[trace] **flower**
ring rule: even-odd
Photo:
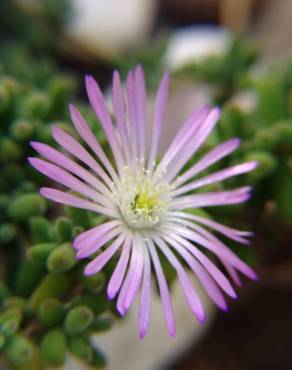
[[[214,127],[220,115],[220,109],[204,107],[186,120],[166,151],[157,162],[163,119],[168,94],[169,76],[164,74],[156,95],[152,133],[147,131],[145,82],[141,66],[128,73],[125,90],[122,86],[118,72],[114,72],[112,94],[115,122],[112,121],[99,86],[92,77],[86,76],[86,88],[90,103],[101,124],[109,145],[111,158],[107,156],[86,122],[77,109],[70,104],[70,112],[75,129],[86,144],[86,148],[68,133],[57,127],[52,129],[54,139],[71,157],[46,144],[31,142],[32,147],[45,159],[29,158],[31,165],[51,179],[66,187],[70,192],[44,187],[40,191],[43,196],[56,202],[102,214],[108,221],[78,235],[73,244],[79,258],[93,257],[85,267],[85,275],[98,273],[119,250],[120,256],[107,287],[108,299],[117,298],[117,310],[124,316],[140,289],[139,311],[139,332],[141,339],[146,333],[149,321],[152,284],[152,269],[155,273],[169,335],[175,335],[175,320],[168,285],[160,260],[158,252],[163,254],[176,271],[186,300],[192,312],[201,323],[205,320],[205,313],[199,296],[190,279],[186,265],[192,270],[206,292],[220,309],[228,310],[223,292],[235,299],[236,295],[230,281],[240,285],[239,271],[251,279],[257,279],[254,271],[241,260],[216,236],[211,233],[210,229],[239,243],[248,244],[247,238],[251,233],[230,228],[207,218],[190,213],[188,209],[203,207],[239,204],[250,198],[250,187],[241,187],[231,191],[197,192],[200,188],[252,170],[258,165],[254,162],[243,163],[194,179],[199,173],[237,149],[241,141],[237,137],[218,145],[185,171],[184,166],[202,145]],[[215,263],[203,251],[211,251],[225,268],[230,278],[229,280]]]

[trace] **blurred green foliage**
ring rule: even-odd
[[[106,276],[102,273],[90,278],[83,277],[83,262],[77,262],[71,243],[74,237],[84,229],[96,225],[97,219],[82,211],[67,208],[62,216],[37,193],[44,180],[28,165],[27,156],[34,154],[28,143],[32,140],[52,144],[51,124],[55,123],[70,132],[68,104],[76,92],[76,81],[69,75],[59,71],[53,62],[46,57],[34,58],[30,49],[24,43],[4,42],[0,52],[0,163],[1,169],[0,200],[0,346],[3,357],[11,368],[25,370],[39,370],[51,366],[62,366],[69,353],[79,358],[89,367],[94,368],[106,365],[104,356],[92,341],[92,334],[101,331],[96,322],[104,320],[109,324],[103,330],[108,330],[111,325],[111,312],[115,310],[107,301],[104,289]],[[77,104],[90,123],[94,117],[85,105],[81,103]],[[83,299],[92,294],[98,303],[97,307]],[[102,142],[102,135],[95,128],[95,132]],[[81,313],[77,308],[78,304],[83,308]],[[80,346],[76,344],[78,334]]]
[[[115,263],[109,263],[103,271],[89,278],[83,275],[84,263],[75,259],[72,241],[77,234],[102,222],[101,218],[77,209],[56,207],[38,194],[39,186],[48,181],[28,165],[26,158],[33,154],[28,141],[41,141],[52,145],[51,124],[56,123],[68,131],[72,130],[69,120],[67,105],[76,94],[76,78],[62,72],[47,54],[55,50],[56,35],[64,20],[66,1],[38,1],[39,7],[22,10],[9,0],[3,0],[1,5],[0,26],[8,35],[16,37],[18,41],[2,40],[0,52],[0,162],[1,170],[0,193],[0,350],[5,360],[13,369],[26,370],[41,370],[47,367],[61,367],[69,354],[76,357],[91,368],[100,368],[106,365],[105,357],[92,340],[92,335],[111,329],[114,306],[106,298],[105,285]],[[247,207],[256,223],[268,202],[275,204],[282,222],[292,223],[292,205],[290,192],[292,187],[292,63],[287,63],[258,72],[258,59],[255,47],[245,40],[238,38],[224,55],[209,58],[201,63],[191,64],[172,73],[174,81],[179,79],[210,84],[214,89],[213,101],[222,107],[222,116],[216,129],[198,155],[224,140],[237,136],[242,139],[242,145],[234,155],[217,164],[217,169],[247,160],[257,160],[261,165],[250,175],[229,180],[228,185],[238,186],[247,183],[254,185],[254,198]],[[138,63],[143,64],[150,91],[154,90],[162,73],[164,56],[168,38],[162,37],[148,49],[122,57],[112,63],[125,75],[127,70]],[[237,206],[208,210],[218,221],[245,227],[241,210]],[[104,138],[94,116],[83,102],[76,103],[104,145]],[[161,256],[164,271],[169,282],[175,279],[174,271]],[[246,248],[241,256],[247,260],[251,258],[250,250]],[[32,25],[32,18],[38,23]],[[195,161],[197,156],[186,165]]]

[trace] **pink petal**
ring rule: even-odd
[[[221,170],[215,172],[209,175],[203,177],[197,180],[179,188],[173,192],[173,196],[177,196],[199,188],[204,186],[223,181],[229,178],[249,172],[253,170],[257,167],[258,163],[253,161],[254,162],[247,162]]]
[[[199,126],[195,134],[186,142],[184,146],[179,149],[182,149],[178,151],[176,156],[175,161],[172,162],[166,177],[169,182],[173,180],[173,179],[179,172],[187,162],[195,153],[199,149],[211,132],[217,123],[220,116],[220,112],[219,108],[213,108],[206,118],[203,115],[203,122]]]
[[[117,162],[117,168],[120,169],[124,167],[124,159],[118,143],[115,134],[112,122],[109,114],[101,91],[98,85],[94,79],[90,76],[86,76],[85,80],[88,97],[91,105],[96,114],[100,121],[110,146],[116,162]]]
[[[185,227],[179,227],[181,228],[176,228],[176,232],[179,232],[183,236],[188,239],[205,247],[217,255],[221,259],[225,260],[251,279],[256,280],[257,276],[253,270],[241,260],[237,257],[238,256],[222,244],[218,245],[215,244],[202,237],[198,234],[194,232],[189,230]]]
[[[146,151],[146,92],[144,75],[142,67],[138,65],[135,70],[134,74],[135,80],[136,102],[136,113],[137,117],[138,131],[139,149],[140,157],[145,159]]]
[[[206,117],[209,117],[209,111],[207,107],[203,107],[198,111],[197,111],[187,120],[178,133],[164,155],[159,165],[163,168],[167,166],[171,163],[173,159],[178,153],[186,144],[194,134],[200,127],[205,121]]]
[[[83,246],[78,250],[76,257],[79,259],[85,258],[91,255],[96,252],[107,243],[111,241],[114,238],[121,233],[121,228],[117,227],[118,228],[113,229],[105,234],[90,240],[86,240],[83,242]]]
[[[81,161],[94,171],[102,180],[106,182],[110,188],[112,182],[108,175],[103,169],[81,144],[80,144],[72,137],[67,133],[61,129],[55,126],[53,126],[52,130],[53,136],[56,142],[70,153]]]
[[[250,242],[242,237],[244,236],[250,236],[253,234],[250,232],[246,231],[242,231],[231,228],[216,222],[210,219],[196,215],[184,212],[176,212],[175,211],[174,216],[180,216],[178,217],[189,219],[194,221],[211,228],[212,229],[218,232],[232,240],[234,240],[243,244],[247,244]]]
[[[147,249],[146,245],[143,245],[144,258],[143,273],[141,293],[140,299],[139,312],[139,335],[141,339],[144,338],[148,328],[150,316],[151,291],[151,267],[148,249]]]
[[[78,250],[83,247],[82,246],[85,241],[92,237],[97,238],[101,236],[115,227],[120,225],[121,224],[118,220],[114,220],[99,225],[84,232],[83,232],[77,236],[73,242],[73,245],[76,250]]]
[[[106,198],[95,190],[88,186],[66,171],[59,167],[53,164],[38,158],[28,158],[30,164],[40,172],[48,177],[53,180],[89,198],[108,209],[113,209],[113,204]]]
[[[176,329],[175,328],[175,321],[173,308],[168,287],[167,282],[158,257],[156,249],[151,239],[149,237],[146,242],[149,250],[154,267],[157,279],[160,294],[163,306],[164,314],[169,335],[171,336],[175,336]]]
[[[148,162],[148,171],[152,171],[154,162],[156,158],[162,129],[163,125],[164,117],[165,110],[168,97],[169,83],[169,74],[165,73],[161,81],[156,95],[154,112],[153,125],[152,136],[151,140],[149,157]]]
[[[111,196],[111,192],[104,185],[104,184],[99,181],[89,172],[75,162],[71,159],[67,157],[62,153],[53,148],[49,145],[36,142],[30,142],[30,145],[41,155],[45,158],[69,171],[83,180],[103,194]]]
[[[169,243],[184,259],[188,264],[195,274],[210,297],[218,307],[225,311],[227,310],[227,305],[222,293],[218,288],[218,287],[208,273],[195,259],[190,253],[188,253],[186,249],[174,239],[164,234],[165,241]]]
[[[112,97],[113,105],[117,127],[119,133],[120,139],[122,145],[122,149],[125,153],[125,156],[128,166],[131,162],[131,154],[129,148],[130,144],[129,139],[126,114],[125,99],[123,91],[121,84],[119,73],[115,70],[113,77]]]
[[[115,213],[114,213],[106,208],[98,206],[98,205],[66,192],[60,191],[56,189],[42,187],[40,190],[41,195],[48,199],[55,201],[55,202],[67,205],[74,207],[88,210],[92,211],[112,217],[116,217]]]
[[[201,300],[200,299],[189,278],[181,264],[162,239],[158,237],[153,235],[153,240],[159,247],[169,261],[172,266],[176,269],[180,283],[182,287],[186,300],[190,308],[192,313],[197,317],[198,321],[202,323],[205,319],[205,315]]]
[[[117,308],[121,315],[124,315],[131,305],[135,297],[140,286],[142,275],[143,269],[143,252],[142,248],[140,244],[139,237],[133,239],[132,251],[129,269],[120,291],[117,303]]]
[[[182,174],[174,181],[173,186],[177,187],[207,168],[218,161],[231,153],[238,148],[240,144],[240,140],[237,138],[233,138],[219,145],[214,149],[209,152],[205,155],[196,163],[188,170]]]
[[[248,200],[250,196],[251,187],[246,186],[231,191],[215,192],[210,192],[199,194],[180,197],[173,199],[170,204],[169,210],[175,210],[192,208],[209,207],[226,205],[239,204],[244,202]]]
[[[95,135],[94,135],[89,126],[78,110],[71,104],[69,107],[72,121],[75,128],[85,142],[93,151],[98,157],[114,181],[117,181],[118,179],[117,175],[106,155]]]
[[[209,258],[191,243],[177,234],[180,230],[178,227],[178,229],[174,226],[168,228],[168,233],[171,237],[182,245],[201,263],[217,283],[227,294],[233,298],[235,298],[236,294],[233,288],[228,280],[225,276]],[[174,232],[170,231],[174,229]]]
[[[120,259],[112,275],[108,285],[107,290],[108,298],[111,299],[115,298],[115,297],[121,286],[124,278],[129,259],[132,241],[131,238],[127,238],[124,244]]]
[[[133,73],[134,72],[130,71],[127,76],[126,86],[127,100],[127,109],[129,122],[129,126],[130,144],[132,155],[132,165],[135,165],[135,162],[138,158],[138,149],[139,151],[138,145],[139,141],[138,140],[139,134],[138,130],[139,130],[138,126],[136,110],[135,99],[135,85]]]
[[[124,241],[125,240],[125,236],[126,235],[122,234],[103,252],[96,257],[89,263],[86,266],[84,271],[85,275],[92,275],[98,273],[112,257]]]

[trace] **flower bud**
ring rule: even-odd
[[[55,243],[41,243],[34,245],[27,249],[27,256],[35,261],[46,262],[47,259],[51,252],[59,246]]]
[[[11,101],[11,97],[9,92],[6,86],[1,81],[0,84],[0,113],[4,112],[9,108]]]
[[[276,120],[282,119],[285,115],[285,101],[283,91],[278,81],[273,77],[263,79],[257,83],[257,88],[259,96],[258,109],[257,113],[263,123],[264,122],[268,126],[273,124]]]
[[[69,311],[65,319],[65,328],[66,332],[70,335],[75,335],[79,334],[83,332],[90,326],[94,319],[94,315],[93,311],[89,308],[85,306],[80,305],[73,308]]]
[[[79,336],[77,337],[73,337],[69,339],[69,350],[75,355],[82,360],[88,363],[93,360],[93,350],[90,343],[89,339],[85,337]]]
[[[63,107],[66,106],[68,101],[71,97],[74,90],[75,86],[74,80],[68,76],[62,75],[58,75],[51,79],[49,83],[48,89],[48,93],[51,101],[51,108],[54,112],[54,113],[58,112],[62,113],[63,111]]]
[[[69,273],[63,274],[48,273],[43,279],[37,287],[33,293],[30,299],[30,304],[33,309],[38,308],[41,303],[46,299],[52,297],[58,298],[67,292],[71,285],[73,279],[73,275]]]
[[[90,223],[89,216],[87,211],[82,209],[66,206],[65,209],[66,209],[66,213],[71,220],[72,220],[75,225],[82,226],[86,229],[91,226]]]
[[[14,290],[17,295],[26,296],[30,295],[35,288],[39,282],[43,275],[43,269],[40,263],[36,261],[29,260],[27,261],[23,261],[19,269],[16,274],[14,281]]]
[[[20,108],[20,115],[27,118],[41,118],[39,119],[45,118],[49,110],[50,106],[50,102],[48,96],[44,92],[38,91],[32,91],[21,101]]]
[[[53,366],[60,367],[65,364],[66,350],[66,340],[64,332],[60,329],[55,329],[46,333],[42,339],[40,344],[41,354],[45,364],[49,366]]]
[[[278,146],[279,142],[279,137],[278,132],[276,132],[274,127],[267,127],[269,128],[264,127],[266,128],[261,128],[256,131],[255,134],[253,141],[253,147],[260,149],[269,151],[273,150]]]
[[[21,311],[25,311],[28,307],[27,306],[27,300],[24,298],[17,296],[8,296],[10,297],[6,297],[3,303],[3,307],[6,308],[17,308],[21,310]]]
[[[73,247],[71,243],[65,243],[52,251],[47,260],[47,267],[49,271],[56,273],[61,273],[69,270],[75,265],[77,261],[75,257],[75,253]]]
[[[72,239],[73,239],[83,232],[84,230],[85,229],[81,226],[74,226],[72,229]]]
[[[10,138],[8,137],[2,137],[0,143],[0,154],[1,158],[5,158],[5,160],[17,160],[22,157],[22,153],[21,149],[17,143]]]
[[[22,320],[22,313],[21,309],[16,307],[11,307],[13,308],[8,308],[3,312],[0,315],[0,333],[1,333],[5,336],[9,336],[15,333],[19,328],[20,324]]]
[[[5,344],[5,338],[1,333],[0,336],[0,350],[2,350],[2,349]]]
[[[2,305],[3,300],[9,295],[9,291],[5,283],[3,282],[5,281],[0,280],[0,305]]]
[[[10,223],[5,223],[1,225],[0,226],[0,245],[3,244],[7,244],[14,240],[17,234],[17,231],[16,226]]]
[[[285,145],[285,148],[287,148],[287,150],[290,154],[292,151],[291,145],[292,139],[292,122],[290,121],[278,121],[280,122],[276,122],[273,127],[275,132],[276,132],[279,139],[279,144],[280,142],[281,148]]]
[[[25,336],[16,334],[8,338],[5,344],[3,351],[8,360],[16,367],[20,369],[32,359],[34,353],[34,349],[33,345]]]
[[[98,293],[102,290],[105,284],[105,276],[103,272],[99,272],[95,274],[88,276],[82,275],[81,279],[84,284],[85,288],[89,291],[93,292]]]
[[[41,322],[45,327],[49,328],[57,325],[61,323],[65,315],[65,310],[63,306],[59,300],[55,298],[46,298],[40,305],[37,311],[38,317]]]
[[[11,219],[18,222],[26,222],[31,216],[44,214],[46,210],[46,202],[44,198],[39,195],[34,193],[26,194],[17,197],[12,201],[8,209],[8,213]]]
[[[78,298],[77,303],[78,305],[82,305],[86,306],[91,309],[94,313],[95,315],[99,315],[103,313],[109,309],[110,305],[110,303],[105,294],[87,293],[88,294],[83,294],[82,297]]]
[[[104,354],[98,347],[94,346],[93,349],[93,358],[91,362],[91,365],[99,369],[99,368],[103,368],[106,367],[107,363],[106,358]]]
[[[259,164],[257,168],[253,171],[247,175],[250,179],[259,179],[270,175],[276,169],[277,165],[277,160],[273,155],[266,151],[251,151],[244,157],[245,161],[258,161]]]
[[[30,218],[29,223],[30,229],[30,233],[33,243],[37,243],[46,242],[50,241],[49,230],[51,226],[49,221],[45,218],[41,216],[34,216]]]
[[[18,141],[24,142],[28,140],[32,137],[34,128],[33,129],[33,125],[29,121],[22,119],[20,119],[12,123],[11,129],[11,133],[14,139],[16,139]]]
[[[113,323],[113,319],[112,318],[108,316],[109,317],[97,317],[94,321],[91,327],[94,332],[103,332],[109,330],[112,326]]]
[[[56,232],[58,239],[58,241],[62,243],[66,242],[71,241],[72,237],[72,224],[70,220],[68,218],[64,217],[60,217],[56,220],[55,225]]]
[[[289,161],[287,164],[283,161],[280,165],[272,179],[272,193],[275,201],[278,207],[280,215],[285,222],[290,223],[292,222],[292,204],[291,199],[292,179],[292,175],[289,169]]]

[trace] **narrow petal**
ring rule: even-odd
[[[131,149],[132,157],[132,166],[135,166],[139,155],[139,146],[138,148],[139,141],[139,137],[137,115],[135,101],[135,87],[134,76],[132,71],[130,71],[127,76],[126,86],[127,102],[127,108],[129,124],[130,145]]]
[[[203,117],[203,121],[196,132],[184,146],[178,151],[176,156],[175,161],[172,161],[171,166],[168,173],[167,172],[166,178],[170,183],[173,179],[179,172],[191,157],[192,157],[205,141],[214,128],[220,116],[220,108],[215,108],[211,110],[211,111],[205,119]]]
[[[86,266],[84,271],[85,275],[92,275],[98,273],[112,257],[124,241],[125,240],[125,236],[126,235],[122,234],[112,243],[110,247],[109,247],[103,252],[96,257],[89,263]]]
[[[73,244],[74,248],[78,250],[78,249],[82,248],[82,243],[89,238],[95,236],[93,237],[98,237],[109,231],[115,227],[121,224],[118,220],[114,220],[99,225],[88,230],[78,235],[73,242]]]
[[[239,275],[234,267],[226,262],[227,261],[221,260],[222,263],[226,270],[230,276],[231,278],[237,286],[241,287],[242,285],[242,283],[240,279]]]
[[[137,109],[136,109],[138,128],[139,152],[140,158],[143,158],[145,161],[146,151],[146,97],[146,93],[145,80],[143,71],[142,66],[138,65],[135,70],[134,74],[135,80],[136,102]]]
[[[88,171],[86,170],[71,159],[66,156],[62,153],[53,148],[49,145],[36,142],[30,142],[30,145],[41,155],[53,163],[62,167],[86,182],[91,186],[106,196],[111,197],[111,193],[107,187]]]
[[[53,164],[38,158],[28,158],[31,165],[39,171],[51,179],[67,187],[71,190],[73,190],[87,197],[101,205],[109,209],[114,209],[112,203],[106,198],[95,190],[88,186],[66,171],[59,167]]]
[[[76,107],[71,104],[69,107],[71,118],[75,128],[79,134],[85,142],[92,150],[97,156],[114,181],[118,183],[118,178],[116,173],[105,153],[96,137],[91,130],[89,126]]]
[[[129,137],[128,132],[126,112],[125,99],[123,90],[120,79],[119,73],[116,70],[113,75],[113,79],[112,96],[113,105],[117,127],[119,133],[120,139],[122,146],[122,150],[124,150],[124,153],[127,164],[130,165],[131,163],[131,154],[129,149],[130,145]]]
[[[254,161],[250,162],[247,162],[221,170],[215,172],[209,175],[203,177],[193,182],[189,183],[184,186],[180,187],[173,192],[172,196],[176,197],[177,196],[211,184],[223,181],[229,178],[249,172],[253,170],[257,167],[258,163]]]
[[[82,247],[80,248],[79,249],[76,255],[78,259],[86,258],[96,252],[107,243],[109,242],[118,235],[121,234],[121,227],[117,227],[99,237],[91,238],[91,240],[84,240]]]
[[[226,205],[239,204],[244,202],[248,200],[250,196],[251,187],[246,186],[231,191],[215,192],[211,192],[199,194],[180,197],[173,199],[169,207],[169,210],[179,210],[183,209],[194,208],[218,206]]]
[[[166,244],[159,236],[153,235],[153,241],[157,244],[172,266],[176,269],[180,283],[184,293],[187,302],[190,308],[192,313],[197,317],[198,321],[202,323],[205,319],[205,315],[201,300],[199,296],[193,286],[187,274],[182,266],[170,249]]]
[[[116,213],[106,208],[98,206],[98,205],[71,194],[55,189],[43,187],[40,190],[41,195],[48,199],[55,201],[55,202],[78,208],[84,209],[92,211],[111,217],[116,217]]]
[[[236,298],[236,294],[233,288],[230,283],[226,277],[212,261],[203,253],[200,250],[187,240],[179,235],[177,235],[176,230],[180,231],[175,226],[171,226],[165,230],[167,230],[167,234],[171,236],[175,240],[186,248],[205,268],[221,288],[223,290],[230,296],[233,298]]]
[[[151,292],[151,267],[148,249],[147,249],[146,245],[143,245],[144,260],[143,271],[142,285],[141,292],[139,308],[139,325],[138,323],[139,331],[139,335],[141,339],[144,338],[148,328],[150,316]]]
[[[167,101],[168,97],[169,83],[169,76],[166,72],[162,79],[157,92],[155,100],[154,114],[153,123],[152,136],[151,140],[149,157],[148,162],[148,169],[150,172],[152,171],[154,162],[157,155],[164,119],[164,115]]]
[[[237,138],[233,138],[219,145],[214,149],[210,151],[206,154],[196,163],[188,170],[176,178],[172,185],[175,187],[177,187],[212,165],[221,159],[228,155],[234,151],[238,148],[240,144],[240,140]]]
[[[176,329],[175,328],[175,321],[173,308],[168,287],[166,279],[160,263],[158,255],[154,244],[150,238],[147,238],[146,244],[147,244],[150,254],[154,267],[157,279],[160,294],[163,307],[165,319],[169,335],[171,336],[175,336]]]
[[[56,142],[62,147],[75,157],[81,161],[94,171],[110,188],[112,182],[108,175],[103,169],[82,145],[78,143],[75,139],[63,130],[53,125],[52,132],[53,136]]]
[[[132,250],[130,264],[126,277],[124,281],[118,297],[117,306],[118,311],[123,315],[125,314],[131,305],[135,297],[140,286],[143,270],[143,252],[142,247],[140,243],[139,236],[133,239]]]
[[[176,227],[176,232],[188,239],[192,241],[201,245],[211,251],[221,259],[225,260],[251,279],[257,280],[257,276],[253,270],[241,260],[240,260],[236,254],[222,244],[218,245],[214,243],[209,241],[201,236],[197,233],[188,229],[185,227]]]
[[[98,85],[94,79],[90,76],[86,76],[85,80],[88,97],[91,105],[96,114],[100,121],[110,146],[116,162],[118,169],[124,167],[124,159],[118,143],[115,134],[112,122],[109,114],[101,91]]]
[[[207,293],[214,302],[218,307],[225,311],[227,310],[227,305],[222,293],[218,288],[218,287],[208,273],[185,248],[174,239],[167,235],[164,236],[165,241],[169,243],[184,259],[188,264],[201,283]]]
[[[189,219],[196,222],[208,227],[216,231],[230,239],[238,242],[244,244],[248,244],[250,240],[248,240],[243,237],[247,237],[252,236],[252,233],[247,231],[242,231],[231,228],[226,226],[207,218],[192,214],[184,212],[175,212],[174,211],[173,216],[178,216],[182,218]]]
[[[191,228],[198,232],[201,236],[205,237],[208,240],[215,243],[215,244],[219,245],[223,244],[224,248],[228,247],[223,243],[216,237],[208,231],[199,225],[195,223],[190,223],[188,222],[187,224],[183,221],[174,217],[170,220],[172,221],[181,222]],[[223,265],[232,279],[236,284],[236,285],[241,286],[241,281],[236,270],[234,269],[232,265],[229,264],[226,260],[219,257],[220,260]]]
[[[206,118],[210,115],[207,107],[202,107],[200,110],[195,112],[185,123],[182,128],[178,133],[164,155],[160,163],[160,167],[166,168],[172,161],[178,153],[186,144],[194,134],[204,122]]]
[[[110,299],[114,299],[120,288],[122,284],[125,274],[129,259],[131,247],[132,240],[130,237],[126,239],[124,243],[122,252],[118,263],[110,279],[107,289],[108,298]]]

